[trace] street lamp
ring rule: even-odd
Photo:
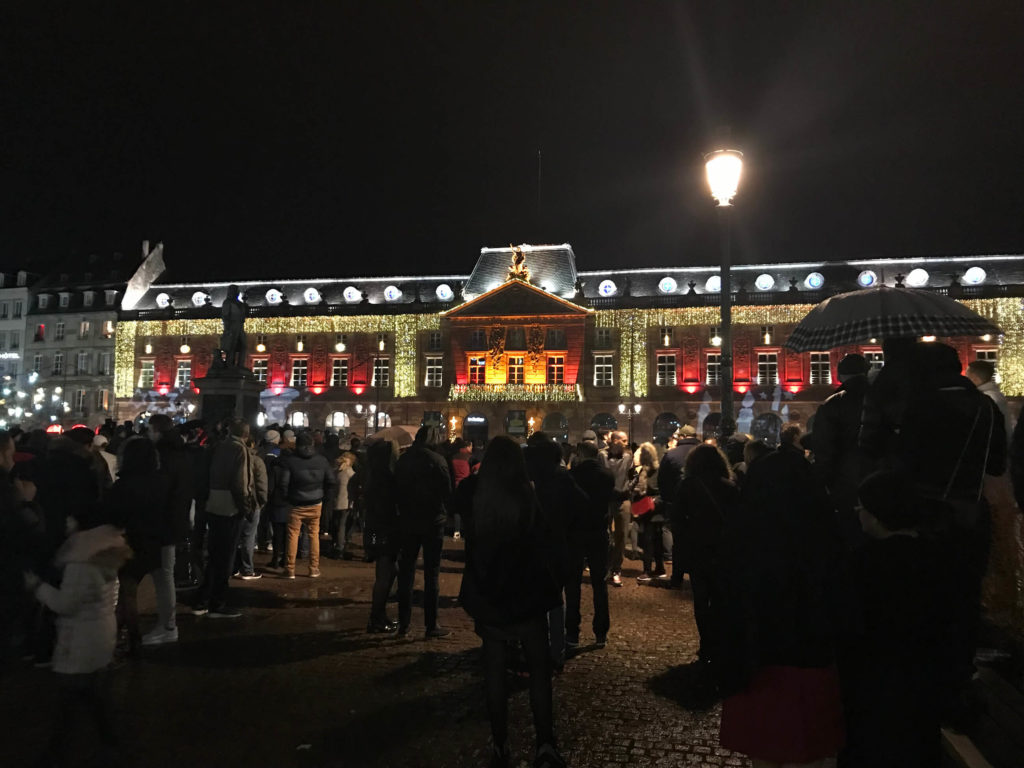
[[[720,438],[724,439],[734,433],[736,427],[733,410],[733,351],[731,327],[731,225],[729,214],[732,207],[731,200],[737,193],[743,165],[742,153],[735,150],[718,150],[705,155],[706,174],[712,197],[717,201],[720,236],[720,334],[721,340],[720,367],[721,407]]]
[[[629,446],[632,446],[633,440],[633,421],[634,415],[639,415],[642,407],[640,402],[629,405],[621,402],[618,406],[619,413],[627,416],[627,422],[628,440]]]

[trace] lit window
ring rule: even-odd
[[[552,385],[564,385],[564,356],[549,356],[547,359],[547,384]]]
[[[515,385],[523,385],[525,381],[524,372],[524,358],[521,356],[510,356],[508,360],[508,383]]]
[[[35,337],[34,336],[35,341],[40,342],[45,341],[45,324],[38,324],[36,328]]]
[[[114,320],[106,320],[103,324],[102,337],[108,339],[114,336]]]
[[[80,339],[87,339],[90,333],[91,327],[90,321],[86,320],[82,320],[80,323],[79,336]]]
[[[372,386],[377,387],[386,388],[390,386],[390,366],[388,358],[375,358],[374,363],[374,368]]]
[[[442,387],[442,357],[426,357],[425,386],[430,387]]]
[[[142,360],[138,386],[141,389],[153,389],[155,378],[155,362],[152,360]]]
[[[177,366],[175,384],[176,388],[183,389],[189,387],[191,382],[191,360],[177,360]]]
[[[307,383],[308,363],[308,359],[304,358],[297,358],[292,360],[292,369],[291,373],[290,386],[295,387],[305,387]]]
[[[706,368],[705,381],[708,386],[718,386],[721,382],[721,357],[719,353],[709,353],[706,357]]]
[[[826,352],[810,353],[810,361],[809,384],[832,384],[832,378],[830,360],[830,353]]]
[[[656,355],[656,386],[674,386],[676,383],[676,357],[673,353],[666,355]]]
[[[484,384],[485,380],[486,359],[482,357],[471,357],[469,360],[468,372],[469,376],[469,383],[472,385],[479,385]]]
[[[599,349],[608,349],[612,348],[612,328],[600,327],[596,329],[595,345]]]
[[[760,326],[760,334],[762,343],[766,345],[772,344],[774,339],[774,326],[770,325]]]
[[[308,420],[306,414],[300,411],[296,411],[290,415],[288,421],[291,426],[297,428],[303,428],[308,426]]]
[[[613,373],[613,355],[594,355],[594,386],[601,387],[608,387],[613,386],[614,382]]]
[[[109,411],[111,408],[111,392],[107,389],[101,389],[96,392],[96,409],[99,411]]]
[[[253,373],[257,380],[264,383],[267,381],[268,373],[268,359],[253,359],[252,369]]]
[[[758,353],[758,384],[763,385],[771,385],[778,384],[778,368],[777,353]]]
[[[343,387],[348,385],[348,364],[349,362],[347,358],[335,358],[332,362],[332,366],[331,387]]]
[[[662,347],[669,347],[673,346],[674,330],[672,327],[660,327],[659,340]]]

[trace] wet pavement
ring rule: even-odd
[[[460,544],[446,540],[441,580],[440,624],[455,630],[449,639],[424,640],[420,602],[422,575],[418,574],[412,634],[406,639],[365,633],[374,566],[360,561],[322,561],[323,578],[286,581],[269,574],[256,581],[232,580],[231,603],[245,613],[239,620],[196,618],[179,605],[179,643],[144,650],[144,657],[112,672],[115,706],[126,765],[147,768],[198,766],[269,768],[344,768],[359,766],[487,766],[489,733],[478,666],[478,641],[468,617],[455,603],[462,571]],[[747,766],[750,762],[717,746],[719,707],[704,705],[687,681],[688,663],[694,660],[697,642],[689,592],[636,584],[640,562],[627,560],[623,588],[610,590],[612,626],[607,648],[591,647],[589,589],[585,586],[582,647],[554,682],[557,731],[564,756],[574,768],[612,768],[620,766]],[[25,667],[1,682],[0,714],[7,736],[0,738],[0,766],[30,765],[48,735],[54,694],[51,672]],[[519,685],[511,701],[513,765],[530,765],[534,748],[527,690]],[[92,748],[91,733],[76,734],[75,750],[84,760]],[[152,612],[151,586],[147,580],[140,595],[144,612]],[[152,625],[152,613],[143,617],[143,632]]]

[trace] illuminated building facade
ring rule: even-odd
[[[470,275],[266,281],[236,281],[249,306],[247,364],[267,388],[261,399],[261,421],[366,433],[390,425],[411,427],[433,422],[479,442],[497,434],[524,436],[537,428],[574,442],[586,428],[631,428],[635,440],[663,439],[683,422],[711,434],[718,422],[718,291],[716,267],[578,271],[570,245],[483,249]],[[1000,338],[953,339],[964,363],[980,358],[996,361],[1003,390],[1010,398],[1024,396],[1024,261],[1018,256],[866,260],[835,263],[742,265],[734,267],[734,382],[739,430],[771,439],[785,420],[805,423],[838,383],[834,369],[845,353],[857,352],[882,365],[880,342],[800,354],[782,347],[787,335],[813,305],[833,294],[881,284],[923,287],[963,299],[1006,331]],[[115,388],[120,419],[160,411],[188,418],[199,399],[191,383],[208,370],[220,335],[219,308],[228,284],[159,284],[151,286],[132,311],[122,311],[117,328]]]

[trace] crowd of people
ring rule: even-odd
[[[839,365],[840,386],[807,425],[785,424],[776,447],[744,433],[703,441],[685,424],[664,444],[629,445],[626,433],[585,431],[577,446],[562,445],[538,431],[522,443],[504,435],[477,447],[424,425],[411,444],[271,426],[257,435],[246,421],[178,424],[155,414],[141,430],[128,423],[52,436],[40,432],[0,431],[0,555],[4,663],[23,655],[57,672],[62,699],[46,764],[58,764],[75,708],[85,702],[113,766],[117,754],[106,685],[110,660],[138,658],[143,647],[178,641],[176,581],[192,576],[191,612],[212,619],[236,619],[231,580],[320,578],[321,555],[350,560],[354,530],[361,531],[363,558],[375,564],[368,632],[405,637],[412,632],[413,584],[422,558],[424,637],[437,640],[452,633],[439,623],[439,578],[445,535],[465,543],[465,568],[458,599],[479,634],[492,741],[491,766],[509,766],[507,670],[517,666],[528,677],[536,737],[535,766],[564,766],[554,730],[552,679],[581,647],[583,585],[590,584],[593,646],[604,648],[612,628],[608,589],[622,589],[625,557],[642,560],[637,584],[690,590],[700,642],[694,664],[723,698],[721,744],[752,757],[757,765],[816,764],[837,754],[842,768],[937,765],[940,724],[971,717],[969,686],[981,623],[981,600],[998,480],[1024,493],[1024,428],[1013,423],[990,364],[974,363],[964,377],[955,351],[944,345],[895,340],[886,344],[886,366],[876,375],[860,355],[848,355]],[[156,596],[156,624],[143,632],[137,608],[138,586],[151,578]],[[258,569],[255,551],[269,552],[269,564]],[[389,597],[397,595],[397,617],[388,615]]]

